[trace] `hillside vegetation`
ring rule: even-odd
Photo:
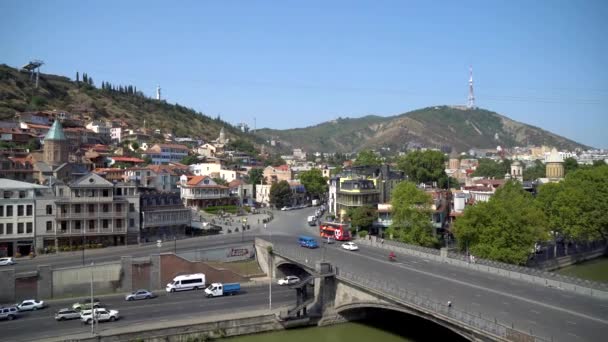
[[[159,101],[145,97],[140,92],[130,94],[123,92],[100,89],[82,82],[78,83],[66,77],[47,74],[40,74],[39,88],[34,88],[34,83],[29,80],[29,74],[5,65],[0,65],[0,120],[12,120],[17,112],[43,110],[64,110],[77,113],[90,113],[93,119],[120,119],[125,121],[133,128],[142,128],[145,120],[146,128],[159,128],[164,133],[170,132],[179,137],[188,136],[205,140],[216,139],[221,128],[225,128],[226,135],[233,138],[238,137],[253,141],[257,140],[255,136],[243,133],[238,129],[218,119],[213,119],[192,109],[176,104],[170,104],[164,101]]]
[[[262,129],[257,132],[266,139],[278,138],[286,148],[293,147],[301,147],[310,152],[318,151],[327,152],[349,152],[372,148],[388,147],[399,150],[405,149],[409,145],[418,145],[437,148],[448,146],[459,152],[467,151],[472,148],[488,148],[536,145],[546,145],[564,149],[587,148],[586,146],[539,128],[514,121],[497,113],[483,109],[465,109],[446,106],[429,107],[390,117],[369,116],[353,119],[339,119],[306,128],[282,130]]]

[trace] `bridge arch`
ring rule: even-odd
[[[294,275],[299,277],[303,279],[313,274],[306,268],[301,266],[300,264],[285,260],[277,260],[275,266],[275,273],[276,277],[282,277],[290,275]]]
[[[395,329],[402,328],[409,325],[416,327],[417,331],[424,330],[424,326],[428,328],[425,333],[436,334],[443,339],[450,334],[450,341],[465,341],[476,340],[475,336],[459,327],[437,318],[433,316],[407,307],[386,302],[374,301],[363,301],[361,302],[353,302],[335,307],[335,312],[346,321],[358,321],[379,322],[379,320],[388,320],[383,323],[389,323],[396,320],[396,325]],[[432,340],[437,339],[427,336],[420,336],[427,340]],[[392,330],[392,326],[387,326],[388,330]]]

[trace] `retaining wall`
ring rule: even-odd
[[[114,263],[110,264],[102,264],[91,266],[82,266],[58,269],[53,270],[52,278],[53,298],[80,296],[90,294],[91,278],[91,272],[93,276],[93,282],[94,292],[100,294],[109,293],[122,292],[121,279],[122,267],[121,263]]]

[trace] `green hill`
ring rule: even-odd
[[[261,129],[257,133],[266,139],[279,139],[285,148],[301,147],[310,152],[318,151],[325,152],[350,152],[370,148],[388,147],[399,150],[411,144],[433,147],[449,146],[459,152],[466,151],[472,148],[489,148],[537,145],[546,145],[564,149],[587,148],[586,146],[539,128],[514,121],[497,113],[482,109],[469,109],[447,106],[429,107],[390,117],[369,116],[353,119],[339,119],[304,128],[283,130]]]
[[[14,118],[16,112],[46,110],[64,110],[77,113],[91,113],[92,119],[121,119],[127,122],[133,129],[143,127],[144,119],[147,128],[160,128],[162,132],[170,132],[177,136],[190,136],[208,141],[217,137],[221,128],[224,127],[227,137],[232,138],[240,137],[253,142],[257,139],[254,135],[243,133],[235,127],[218,119],[213,119],[192,109],[176,104],[170,104],[166,102],[148,98],[131,88],[131,93],[102,89],[79,82],[78,83],[66,77],[47,74],[40,74],[39,87],[35,88],[33,83],[29,79],[29,74],[3,64],[0,67],[0,120],[10,120]]]

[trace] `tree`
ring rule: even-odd
[[[287,181],[282,181],[273,184],[270,189],[269,199],[271,204],[277,208],[281,208],[286,206],[290,206],[292,202],[292,193],[290,185]]]
[[[31,152],[41,149],[39,148],[41,147],[39,139],[35,138],[33,138],[29,140],[26,146],[27,149]]]
[[[278,154],[274,154],[269,157],[269,158],[265,160],[265,166],[274,166],[274,167],[287,164],[286,163],[285,160],[283,160]]]
[[[439,182],[442,177],[446,179],[445,183],[447,184],[447,176],[445,173],[445,155],[439,151],[426,150],[428,151],[414,151],[409,153],[405,156],[398,159],[397,164],[398,168],[403,171],[409,178],[409,180],[415,183]]]
[[[580,169],[569,174],[564,181],[554,185],[543,185],[539,190],[537,201],[539,205],[549,217],[549,221],[551,228],[560,233],[565,237],[577,241],[591,241],[601,239],[605,241],[608,239],[608,199],[608,165]]]
[[[248,179],[249,183],[253,185],[253,195],[252,193],[253,198],[256,198],[256,185],[259,184],[266,184],[263,174],[264,170],[260,168],[252,168],[248,173]]]
[[[76,75],[76,83],[79,84],[80,80],[79,73],[77,70]]]
[[[353,164],[355,166],[378,166],[382,165],[382,160],[381,160],[379,155],[377,155],[374,151],[370,150],[364,150],[360,152],[359,153],[356,159]]]
[[[535,243],[539,241],[544,241],[548,239],[548,226],[545,214],[534,202],[532,195],[523,190],[520,183],[516,181],[509,181],[497,191],[487,202],[482,202],[466,208],[463,216],[455,221],[454,234],[459,243],[460,250],[468,250],[476,256],[508,263],[519,264],[525,264]]]
[[[575,158],[569,157],[564,159],[564,164],[563,162],[564,170],[564,175],[566,175],[571,172],[576,171],[578,168],[579,167],[578,162]]]
[[[133,151],[135,151],[139,150],[140,146],[138,142],[134,141],[136,142],[132,142],[130,146]]]
[[[364,230],[369,231],[373,223],[377,217],[377,210],[372,206],[363,206],[359,207],[353,208],[347,212],[347,216],[350,218],[351,226]]]
[[[433,247],[437,245],[438,241],[434,234],[431,222],[431,205],[432,199],[430,195],[417,188],[415,184],[407,181],[403,181],[398,184],[393,191],[391,200],[393,221],[390,227],[387,231],[394,239],[408,243],[429,247]]]
[[[323,177],[321,170],[316,168],[304,172],[300,174],[299,179],[306,189],[307,192],[313,197],[319,197],[326,193],[328,189],[327,183],[327,179]]]
[[[511,162],[507,159],[499,161],[487,158],[483,158],[479,160],[479,163],[473,175],[473,176],[477,177],[481,177],[499,179],[504,179],[506,173],[510,173],[510,166]]]
[[[199,159],[200,155],[196,154],[192,154],[185,157],[180,161],[181,164],[190,165],[198,163],[200,161]]]
[[[143,165],[148,165],[152,164],[153,161],[152,160],[150,156],[146,155],[146,157],[145,155],[143,159],[144,161]]]
[[[535,180],[539,178],[544,178],[546,175],[546,166],[542,161],[538,160],[536,160],[533,166],[529,167],[526,168],[523,172],[523,177],[524,181],[530,181]]]

